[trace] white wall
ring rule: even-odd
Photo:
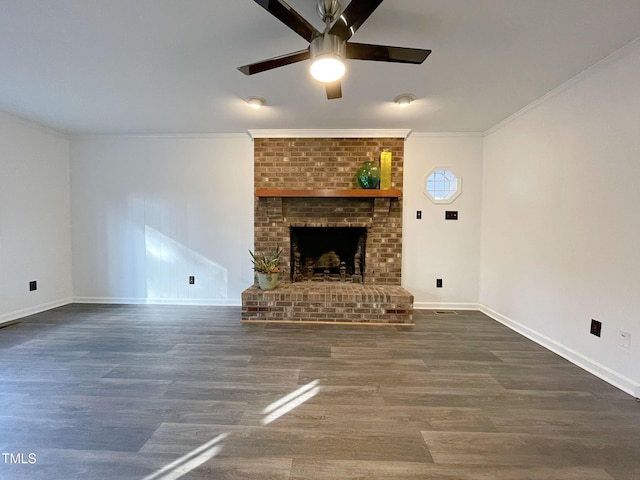
[[[478,308],[481,201],[483,138],[479,135],[433,134],[412,133],[405,143],[403,198],[403,269],[402,282],[404,287],[414,294],[415,308]],[[450,204],[435,204],[423,194],[425,176],[435,166],[448,166],[462,181],[462,194]],[[457,221],[445,220],[445,210],[456,210],[460,213]],[[443,279],[443,288],[436,288],[436,278]],[[415,213],[422,210],[422,219],[418,220]]]
[[[71,179],[74,299],[80,302],[167,303],[240,305],[240,293],[254,282],[248,251],[253,246],[253,143],[247,135],[220,137],[132,137],[122,136],[82,137],[73,140],[71,152]],[[195,285],[188,285],[189,275],[195,276]]]
[[[70,302],[72,292],[70,265],[69,172],[69,141],[64,137],[46,129],[15,118],[0,112],[0,323],[8,321]],[[29,281],[37,281],[37,291],[29,292]]]
[[[636,42],[588,71],[575,80],[487,136],[485,140],[480,297],[487,312],[630,393],[640,384],[640,187],[640,87],[640,43]],[[603,322],[601,339],[589,334],[589,327],[592,317]],[[631,333],[631,349],[624,349],[617,344],[620,330]]]

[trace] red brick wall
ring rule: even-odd
[[[255,198],[255,237],[253,241],[257,252],[271,251],[277,244],[284,249],[281,265],[282,281],[288,281],[290,269],[289,226],[354,226],[367,227],[367,234],[365,282],[370,283],[399,285],[401,277],[402,233],[402,200],[383,198],[370,199],[356,198]],[[259,138],[254,140],[254,188],[306,189],[323,188],[347,189],[359,187],[355,179],[356,170],[367,160],[379,163],[379,155],[383,148],[389,148],[393,155],[392,188],[402,189],[404,145],[404,138],[379,138],[371,139],[331,138],[269,139]]]

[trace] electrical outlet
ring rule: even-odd
[[[194,285],[195,283],[195,277],[193,276],[189,276],[189,283],[190,285]]]
[[[458,211],[445,211],[445,220],[458,220]]]
[[[37,289],[37,281],[30,281],[29,284],[29,291],[36,291]]]
[[[590,333],[595,336],[600,337],[601,336],[601,332],[602,324],[601,322],[594,319],[592,319],[591,322]]]
[[[443,286],[443,280],[441,279],[436,279],[436,288],[442,288]]]
[[[422,211],[417,211],[416,214],[416,219],[422,219]]]
[[[621,347],[626,349],[630,349],[631,341],[631,335],[629,332],[619,331],[619,340],[618,342]]]

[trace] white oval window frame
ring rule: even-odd
[[[452,168],[447,166],[436,166],[429,171],[423,178],[423,194],[429,198],[434,204],[450,204],[458,198],[462,192],[462,178],[454,172]],[[429,178],[439,171],[444,171],[449,173],[455,178],[456,188],[455,192],[451,192],[446,198],[435,198],[427,188]]]

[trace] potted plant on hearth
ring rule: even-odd
[[[263,290],[269,290],[273,289],[277,286],[279,270],[278,265],[280,256],[282,253],[282,249],[278,246],[270,254],[255,254],[250,250],[249,250],[258,281],[259,288]]]

